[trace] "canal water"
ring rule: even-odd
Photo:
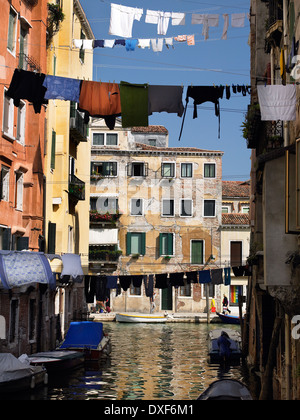
[[[218,364],[210,365],[208,358],[208,332],[214,328],[223,328],[220,324],[169,323],[165,324],[125,324],[113,322],[104,323],[104,330],[111,336],[112,346],[112,352],[110,356],[104,359],[96,366],[82,368],[64,376],[49,381],[48,386],[35,391],[27,399],[42,400],[85,400],[89,399],[104,400],[195,400],[213,381],[223,378],[238,379],[249,387],[249,380],[246,369],[243,365],[222,367]],[[239,328],[237,325],[230,328]]]

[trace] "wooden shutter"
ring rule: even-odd
[[[128,232],[126,236],[126,254],[129,255],[131,254],[131,233]]]
[[[191,263],[194,264],[203,264],[203,241],[199,240],[200,241],[197,240],[193,241],[192,240],[191,248],[192,246],[191,253]]]
[[[12,240],[11,233],[11,229],[9,228],[5,228],[7,229],[3,229],[3,233],[2,248],[4,250],[11,250],[11,244]]]
[[[51,169],[55,169],[55,159],[56,143],[56,133],[53,129],[52,132],[52,137],[51,154],[51,160],[50,167]]]
[[[230,254],[231,260],[231,266],[238,266],[242,265],[242,242],[240,241],[232,241],[231,244],[231,256]]]
[[[56,223],[53,223],[49,222],[48,227],[48,253],[54,254],[55,253],[56,239]]]
[[[29,237],[18,237],[17,240],[17,249],[18,251],[27,250],[29,247]]]
[[[145,255],[146,253],[146,233],[142,232],[144,233],[141,233],[141,255]]]

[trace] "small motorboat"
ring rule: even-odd
[[[116,316],[116,320],[117,322],[130,323],[159,323],[166,322],[168,317],[162,314],[151,314],[131,313],[117,313]]]
[[[210,363],[219,363],[224,361],[224,357],[221,356],[219,347],[218,340],[222,333],[225,333],[227,337],[230,342],[230,354],[226,361],[228,363],[234,364],[239,363],[242,356],[241,345],[241,336],[239,332],[235,330],[227,329],[212,329],[209,334],[209,351]]]
[[[52,351],[39,352],[28,356],[31,365],[36,366],[44,366],[49,374],[59,373],[74,369],[84,365],[84,356],[81,352],[62,350],[54,350]]]
[[[219,317],[223,323],[232,324],[240,325],[240,317],[235,315],[224,314],[216,312],[216,313]]]
[[[224,379],[222,380],[218,380],[212,383],[198,398],[198,400],[234,400],[238,401],[243,400],[253,400],[251,395],[249,391],[245,385],[241,382],[233,379]]]
[[[23,355],[18,358],[9,353],[0,353],[0,394],[19,391],[29,391],[34,389],[39,386],[47,384],[48,380],[48,376],[45,367],[39,366],[31,366],[27,358],[22,358]]]
[[[86,361],[98,361],[102,355],[109,355],[111,352],[111,342],[109,337],[103,332],[103,323],[91,321],[83,321],[79,322],[71,322],[68,331],[64,340],[58,349],[61,350],[71,350],[83,353]]]

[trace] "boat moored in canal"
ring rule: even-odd
[[[116,320],[117,322],[130,323],[162,323],[167,321],[167,316],[163,314],[146,314],[136,313],[132,312],[134,313],[117,313],[116,316]]]
[[[21,391],[29,391],[48,383],[48,376],[45,367],[41,366],[31,366],[28,360],[22,361],[14,356],[10,353],[0,353],[0,394]]]
[[[103,324],[99,322],[89,321],[83,321],[79,322],[71,322],[69,329],[64,340],[58,349],[61,350],[71,350],[83,353],[86,361],[94,362],[99,360],[101,356],[110,354],[111,350],[111,342],[109,337],[103,330]]]
[[[242,356],[241,345],[241,336],[238,330],[229,329],[214,329],[210,331],[209,336],[209,351],[210,363],[219,363],[225,361],[232,364],[236,364],[240,362]],[[223,339],[228,340],[228,346],[229,350],[228,355],[225,359],[220,348],[219,341],[221,336],[226,337]]]
[[[237,380],[231,379],[223,379],[213,382],[198,398],[198,400],[234,400],[238,401],[243,400],[253,400],[252,396],[246,386],[241,382]]]
[[[217,312],[216,312],[223,324],[224,323],[238,325],[240,324],[240,317],[235,315],[224,314]]]
[[[81,352],[62,350],[55,350],[49,351],[35,353],[28,356],[31,365],[36,366],[44,366],[49,374],[61,373],[72,370],[84,365],[84,356]]]

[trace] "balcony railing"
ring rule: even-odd
[[[85,183],[75,176],[76,175],[70,174],[69,177],[69,194],[74,198],[78,200],[85,200]]]
[[[110,224],[114,226],[115,226],[121,215],[118,211],[117,211],[113,213],[106,212],[108,213],[100,213],[95,210],[91,210],[90,213],[90,223],[101,223]]]
[[[70,123],[70,132],[71,136],[77,143],[81,142],[85,142],[87,141],[88,131],[88,124],[85,124],[83,115],[77,110],[73,110],[75,111],[71,114]]]
[[[21,53],[18,55],[19,59],[19,67],[24,70],[29,71],[35,71],[39,73],[41,72],[41,69],[38,63],[30,56],[24,53]]]

